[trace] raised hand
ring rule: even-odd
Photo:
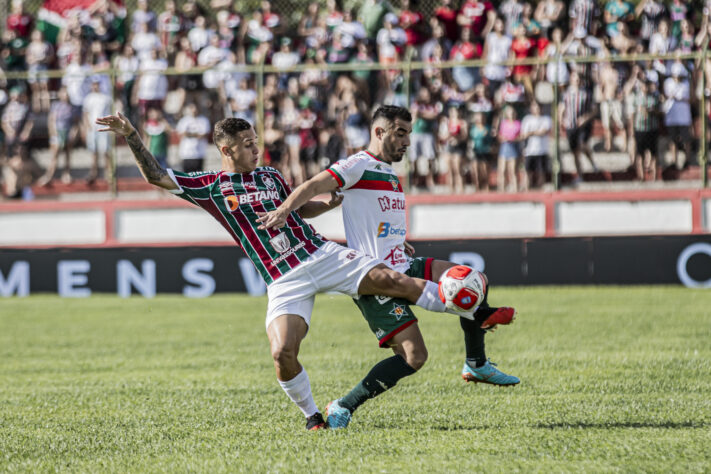
[[[106,127],[98,130],[100,132],[113,132],[122,136],[127,137],[137,130],[124,115],[119,112],[115,115],[111,115],[102,117],[96,119],[96,124]]]

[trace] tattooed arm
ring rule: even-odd
[[[144,145],[136,129],[127,118],[120,113],[116,115],[111,115],[97,119],[96,124],[106,127],[98,130],[101,132],[113,132],[124,137],[132,152],[139,168],[144,177],[150,184],[169,190],[179,189],[178,185],[172,180],[168,173],[157,161]]]

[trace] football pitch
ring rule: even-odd
[[[522,378],[514,389],[464,383],[459,374],[464,356],[463,340],[456,317],[417,311],[430,356],[424,369],[359,409],[347,430],[305,432],[303,416],[277,385],[264,329],[266,299],[226,294],[198,301],[175,296],[121,299],[113,295],[70,300],[44,295],[0,300],[0,471],[143,472],[344,472],[610,472],[711,472],[711,291],[668,287],[540,287],[492,289],[491,304],[516,306],[520,313],[515,323],[487,336],[487,354],[504,371]],[[354,304],[344,296],[320,295],[317,299],[311,329],[302,346],[301,359],[309,373],[316,402],[322,410],[328,401],[345,394],[376,362],[392,354],[380,348]]]

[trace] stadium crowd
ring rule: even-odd
[[[30,183],[49,186],[56,177],[60,154],[65,157],[60,178],[65,184],[72,180],[70,160],[74,146],[85,146],[94,154],[88,182],[96,181],[111,144],[107,135],[96,133],[93,121],[116,107],[140,125],[151,152],[164,164],[172,138],[179,137],[179,154],[185,171],[202,170],[211,130],[210,123],[228,115],[255,121],[258,96],[255,76],[239,71],[239,65],[265,63],[284,71],[265,75],[263,90],[265,161],[281,170],[294,185],[367,144],[369,116],[376,105],[387,103],[409,107],[414,117],[410,155],[413,183],[431,190],[439,183],[454,192],[489,189],[489,174],[496,169],[498,191],[521,191],[542,186],[550,174],[550,140],[555,122],[561,124],[561,137],[575,157],[575,183],[583,179],[583,158],[598,172],[591,148],[628,154],[634,175],[639,180],[660,178],[668,151],[677,169],[694,164],[699,106],[703,71],[711,72],[693,59],[615,61],[615,55],[690,53],[708,46],[710,39],[709,0],[698,9],[683,1],[641,0],[635,4],[621,0],[506,0],[501,2],[440,0],[423,12],[416,0],[385,1],[367,0],[356,8],[343,10],[338,0],[310,3],[296,25],[289,23],[269,0],[250,13],[234,9],[232,0],[210,0],[209,9],[193,0],[156,2],[139,0],[131,13],[109,0],[97,0],[90,9],[70,16],[55,38],[46,38],[20,0],[13,0],[0,45],[0,69],[9,72],[27,71],[27,79],[1,79],[2,160],[7,195],[18,196]],[[31,141],[40,123],[47,128],[52,159],[46,170],[40,169],[32,158]],[[368,64],[393,64],[408,58],[427,64],[406,79],[402,69],[367,70]],[[295,64],[340,64],[360,65],[354,72],[288,71]],[[484,59],[485,67],[435,67],[439,62]],[[547,64],[506,66],[499,63],[512,58],[547,58]],[[47,70],[64,70],[61,79],[48,78]],[[558,84],[559,104],[552,108],[554,84]],[[115,90],[107,72],[116,69]],[[187,74],[164,74],[169,67]]]

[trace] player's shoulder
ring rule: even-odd
[[[255,173],[264,174],[275,174],[281,176],[281,175],[280,171],[275,168],[268,166],[260,166],[255,169]]]

